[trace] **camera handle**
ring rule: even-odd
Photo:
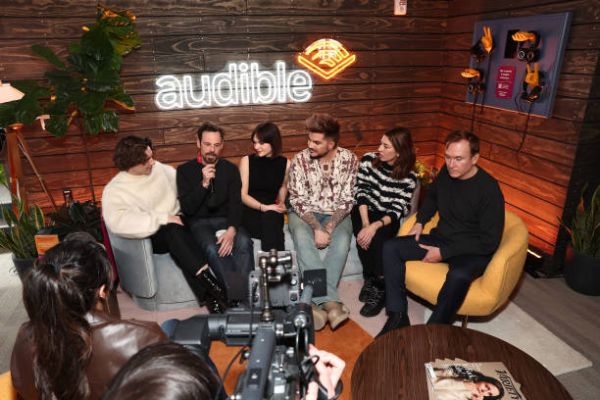
[[[264,326],[259,326],[252,343],[252,349],[245,373],[242,390],[241,399],[246,400],[261,400],[264,398],[265,388],[271,366],[274,350],[276,346],[276,338],[274,329]]]
[[[275,318],[272,309],[269,292],[268,285],[267,266],[268,258],[263,256],[259,258],[259,266],[261,270],[262,279],[261,286],[263,301],[263,307],[261,315],[261,322],[272,322]]]

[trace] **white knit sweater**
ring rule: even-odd
[[[155,162],[150,175],[134,175],[124,171],[119,172],[104,188],[102,199],[102,211],[107,228],[116,234],[128,238],[145,238],[155,233],[161,225],[166,225],[168,216],[178,214],[180,207],[177,197],[176,178],[176,172],[173,167]]]

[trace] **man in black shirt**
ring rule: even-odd
[[[224,129],[206,121],[198,130],[197,146],[199,150],[197,158],[180,165],[177,169],[177,189],[182,212],[195,238],[200,244],[208,258],[210,267],[226,285],[229,299],[233,302],[246,301],[248,274],[253,268],[253,245],[249,237],[240,225],[242,208],[241,195],[241,181],[238,168],[230,162],[219,157],[223,147]]]
[[[479,140],[473,133],[456,131],[449,134],[445,142],[445,165],[429,189],[428,196],[417,214],[417,221],[408,236],[393,238],[385,243],[383,249],[383,262],[386,290],[386,305],[388,319],[379,336],[394,329],[410,325],[408,317],[405,281],[405,261],[418,260],[431,263],[446,262],[450,268],[437,299],[437,303],[428,323],[450,324],[463,302],[472,281],[482,275],[500,242],[504,224],[504,198],[496,180],[476,164],[479,158]],[[422,234],[423,225],[433,217],[437,211],[440,217],[437,227],[428,235]]]

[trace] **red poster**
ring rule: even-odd
[[[500,66],[498,69],[495,94],[497,98],[504,99],[512,99],[516,67],[512,66]]]

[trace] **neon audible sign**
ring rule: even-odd
[[[168,110],[188,108],[219,107],[234,105],[265,104],[295,102],[307,102],[312,97],[312,78],[305,70],[286,70],[286,64],[282,61],[276,61],[274,71],[261,71],[257,62],[245,62],[229,63],[225,72],[211,74],[175,76],[171,75],[164,75],[156,80],[157,92],[155,98],[155,103],[160,110]]]
[[[356,61],[356,55],[351,53],[339,42],[333,39],[319,39],[308,46],[305,51],[297,56],[298,63],[306,67],[312,72],[326,80],[332,79],[351,65]]]

